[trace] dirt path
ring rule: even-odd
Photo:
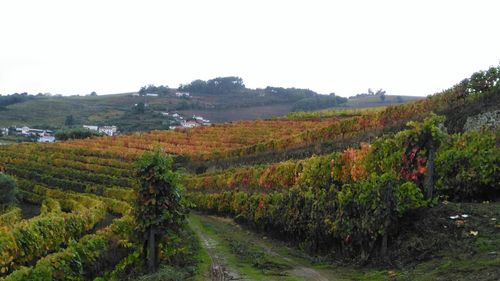
[[[197,223],[199,222],[194,223],[192,217],[189,222],[190,226],[195,232],[202,243],[203,248],[205,249],[210,259],[210,271],[207,275],[209,276],[209,280],[216,281],[237,280],[241,280],[241,278],[237,272],[229,270],[231,269],[226,266],[223,256],[218,249],[218,243],[210,237],[202,227]]]
[[[307,260],[291,255],[290,249],[280,243],[261,237],[257,234],[244,229],[229,219],[193,214],[190,218],[190,225],[197,234],[209,256],[211,265],[210,280],[216,281],[239,280],[294,281],[302,280],[307,281],[322,281],[339,280],[334,277],[333,271],[326,269],[315,269]]]

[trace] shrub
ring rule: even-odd
[[[0,172],[0,210],[4,209],[6,206],[15,203],[17,203],[19,195],[19,191],[16,183],[13,178],[7,175]]]
[[[442,148],[437,152],[436,159],[436,168],[438,177],[437,184],[438,192],[454,200],[464,200],[468,201],[475,200],[494,199],[500,193],[500,150],[496,145],[496,136],[494,131],[482,130],[452,136],[451,140],[444,144]]]

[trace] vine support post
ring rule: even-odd
[[[148,240],[148,245],[147,258],[148,272],[153,274],[156,270],[156,249],[155,232],[153,227],[149,227]]]
[[[429,140],[428,149],[427,170],[424,181],[424,185],[427,199],[432,199],[433,195],[434,181],[434,163],[435,149],[435,145],[433,139]]]
[[[392,213],[392,205],[393,182],[389,181],[386,186],[385,191],[384,198],[383,198],[386,204],[386,210],[384,225],[384,233],[382,239],[381,249],[380,254],[382,258],[385,258],[387,254],[388,242],[388,230],[390,226],[391,219]]]

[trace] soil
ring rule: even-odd
[[[103,220],[99,221],[89,233],[93,233],[110,225],[113,221],[113,220],[118,218],[121,216],[111,213],[108,212],[104,218]]]
[[[20,207],[22,211],[22,219],[29,219],[37,216],[40,215],[40,205],[27,202],[23,201],[21,201],[18,205],[19,209]]]

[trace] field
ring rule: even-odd
[[[254,280],[494,280],[500,275],[498,269],[499,232],[500,154],[497,129],[492,128],[466,132],[462,131],[466,118],[499,108],[500,85],[497,71],[493,79],[483,72],[472,77],[481,81],[498,81],[479,88],[476,80],[455,86],[443,92],[412,103],[365,109],[330,110],[290,114],[286,117],[221,124],[187,130],[157,131],[45,144],[29,143],[0,145],[0,171],[14,178],[22,196],[21,202],[4,207],[0,215],[0,280],[180,280],[227,280],[229,276]],[[193,212],[178,233],[167,231],[161,234],[159,257],[163,266],[156,275],[144,276],[144,243],[136,234],[140,222],[136,220],[137,192],[141,185],[136,176],[138,156],[157,147],[174,156],[174,166],[183,176],[182,181]],[[102,97],[74,97],[74,111],[82,104],[94,102],[105,111],[114,107],[116,101],[101,102]],[[52,109],[64,116],[62,103]],[[129,97],[123,95],[119,104],[127,105]],[[30,106],[27,102],[15,105],[26,109]],[[88,112],[87,118],[95,118],[96,112]]]

